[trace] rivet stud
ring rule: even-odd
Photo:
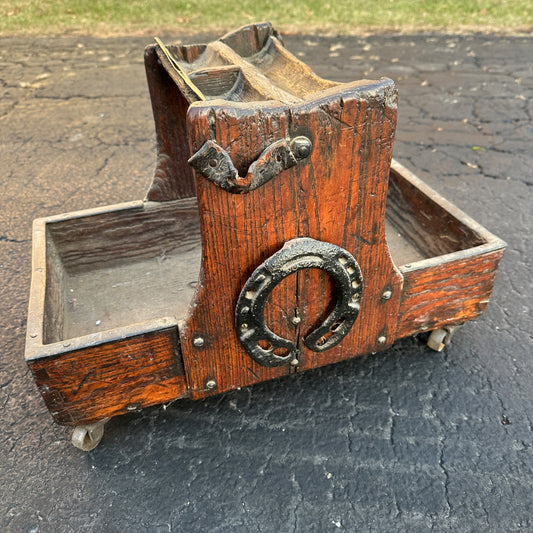
[[[381,297],[383,301],[384,300],[389,300],[392,296],[392,290],[388,289],[385,289],[382,293]]]
[[[198,348],[200,348],[204,346],[205,345],[205,341],[203,337],[199,336],[198,336],[193,339],[193,345]]]

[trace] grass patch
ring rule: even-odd
[[[508,33],[527,33],[533,28],[533,2],[529,0],[344,0],[306,0],[295,2],[276,0],[261,2],[246,0],[235,2],[216,0],[152,0],[67,0],[0,0],[0,34],[38,34],[53,35],[71,33],[102,35],[118,35],[160,33],[190,33],[202,31],[225,31],[252,22],[270,20],[279,30],[287,32],[311,32],[316,31],[346,34],[368,31],[395,31],[414,32],[423,30],[458,31],[494,31]]]

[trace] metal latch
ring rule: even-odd
[[[294,166],[301,160],[305,159],[311,154],[312,146],[311,140],[304,136],[298,136],[291,140],[284,139],[276,141],[265,149],[256,161],[251,164],[245,177],[240,176],[232,161],[230,156],[225,150],[212,140],[206,141],[200,149],[188,161],[193,168],[205,177],[215,183],[223,189],[232,193],[247,193],[259,187],[270,180],[283,171]]]

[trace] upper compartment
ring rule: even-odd
[[[146,199],[161,202],[196,196],[196,184],[194,174],[188,162],[192,154],[188,146],[189,133],[186,121],[187,112],[192,104],[213,101],[231,108],[260,108],[256,103],[268,101],[277,105],[290,107],[312,103],[334,92],[357,88],[372,93],[381,82],[362,80],[348,84],[326,80],[318,76],[305,64],[285,49],[281,37],[269,22],[245,26],[208,44],[183,45],[162,43],[159,39],[145,50],[145,63],[155,121],[158,149],[158,157],[153,180]],[[217,128],[213,122],[213,132]]]
[[[280,36],[270,23],[263,23],[246,26],[206,45],[181,45],[173,44],[166,46],[159,41],[155,48],[159,60],[170,76],[178,86],[189,103],[201,100],[221,99],[236,102],[244,102],[274,100],[287,104],[300,102],[316,92],[338,85],[338,83],[320,78],[304,63],[285,50]]]

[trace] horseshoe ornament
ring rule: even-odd
[[[280,366],[289,363],[298,356],[297,346],[291,341],[277,335],[269,329],[264,320],[264,308],[269,295],[277,284],[290,275],[300,270],[311,268],[317,268],[325,271],[335,280],[337,299],[335,307],[323,323],[310,333],[304,340],[305,346],[315,352],[323,352],[340,343],[348,333],[358,316],[363,287],[363,281],[360,268],[354,257],[346,250],[333,244],[308,238],[296,238],[286,243],[283,248],[264,261],[253,273],[243,287],[237,302],[235,313],[236,325],[239,338],[248,354],[256,361],[264,366]]]

